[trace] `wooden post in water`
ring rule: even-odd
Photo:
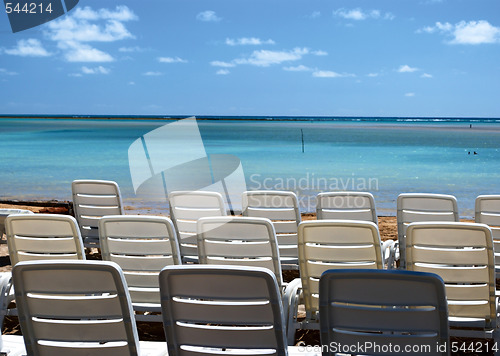
[[[301,129],[301,133],[302,149],[302,153],[304,153],[304,138],[303,129]]]

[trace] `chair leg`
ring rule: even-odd
[[[10,300],[9,296],[12,284],[11,283],[11,273],[2,273],[0,276],[0,330],[2,330],[5,316],[7,315],[7,311]]]
[[[286,318],[287,342],[289,346],[294,346],[296,326],[297,326],[297,316],[298,306],[300,301],[301,287],[301,283],[300,279],[295,279],[288,285],[283,297],[284,303],[288,304],[288,312],[284,314]]]
[[[393,269],[394,265],[393,247],[396,241],[392,240],[387,240],[382,243],[382,257],[384,262],[387,269]]]

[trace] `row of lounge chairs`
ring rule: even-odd
[[[96,261],[26,261],[13,266],[13,276],[20,313],[19,318],[28,355],[168,355],[172,356],[255,355],[285,356],[290,355],[331,355],[348,347],[349,354],[368,353],[374,355],[411,354],[449,355],[448,321],[444,283],[437,275],[419,272],[355,269],[326,271],[320,278],[321,343],[325,347],[312,349],[287,346],[284,313],[278,284],[275,275],[265,268],[237,266],[182,265],[164,267],[159,275],[159,282],[163,323],[167,342],[139,342],[123,271],[114,262]],[[402,288],[401,293],[387,293],[397,288]]]
[[[496,311],[492,230],[485,225],[458,223],[457,200],[450,196],[405,194],[398,197],[398,226],[405,235],[399,235],[399,248],[390,245],[382,246],[376,221],[364,221],[357,213],[373,217],[362,202],[374,202],[371,194],[344,193],[344,199],[339,199],[334,193],[326,194],[326,203],[320,203],[326,214],[342,213],[341,220],[334,220],[331,214],[326,220],[301,222],[297,205],[290,207],[296,199],[291,192],[248,192],[243,195],[244,217],[218,216],[225,215],[222,198],[217,193],[203,192],[188,193],[182,192],[170,194],[171,219],[140,216],[110,216],[103,218],[90,211],[92,194],[79,191],[86,198],[84,215],[75,200],[75,213],[98,226],[91,227],[80,224],[82,233],[92,231],[95,245],[99,240],[103,258],[117,262],[124,272],[137,319],[141,319],[142,312],[150,313],[152,304],[159,312],[158,272],[165,264],[198,261],[202,263],[263,266],[273,271],[283,303],[284,330],[291,345],[296,328],[319,328],[320,297],[319,281],[323,272],[332,268],[383,269],[387,260],[392,268],[399,254],[399,265],[410,270],[438,272],[445,282],[449,305],[450,325],[457,326],[465,321],[475,329],[452,329],[452,334],[470,336],[493,337],[496,330]],[[476,217],[486,218],[491,224],[499,214],[498,196],[479,197],[476,206],[485,206]],[[300,266],[301,280],[292,281],[285,289],[280,288],[281,271],[284,261],[291,266]],[[9,224],[24,217],[11,215],[7,220],[7,236],[34,237],[37,229],[33,227],[26,233],[15,234]],[[306,320],[297,320],[297,305],[303,301],[306,307]],[[435,221],[409,224],[411,219],[404,220],[399,216],[417,216],[412,220]],[[75,253],[58,249],[55,255],[67,254],[70,259]],[[283,226],[294,227],[295,231],[283,233]],[[143,292],[151,298],[140,302],[139,296]],[[349,209],[340,208],[338,203],[347,201]],[[108,190],[99,195],[119,197]],[[44,245],[50,235],[44,226]],[[104,212],[117,206],[101,205]],[[280,244],[279,232],[289,244]],[[73,219],[71,231],[79,230]],[[285,260],[281,254],[283,250],[289,253]],[[443,205],[432,203],[433,198]],[[384,257],[384,253],[389,250],[389,255]],[[350,303],[348,298],[341,303]],[[285,250],[280,245],[288,245]],[[51,253],[43,250],[43,255]],[[288,214],[285,220],[282,213]]]

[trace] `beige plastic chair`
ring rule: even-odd
[[[165,330],[169,356],[196,355],[204,356],[223,355],[254,355],[287,356],[287,351],[285,340],[284,320],[279,287],[274,273],[265,268],[236,266],[196,265],[168,266],[160,274],[160,286]]]
[[[458,222],[459,220],[457,201],[453,195],[417,193],[403,193],[398,196],[397,201],[397,214],[398,242],[393,246],[391,256],[388,263],[391,264],[398,260],[400,261],[400,268],[404,269],[406,264],[405,257],[405,239],[407,227],[410,223],[419,222],[442,221]]]
[[[129,295],[123,274],[117,264],[105,261],[31,261],[18,263],[13,269],[13,277],[19,310],[19,319],[28,355],[48,355],[52,356],[81,355],[166,355],[166,346],[164,342],[154,344],[148,352],[140,346]]]
[[[106,216],[100,219],[99,223],[100,243],[103,260],[116,262],[123,270],[135,312],[136,321],[154,321],[161,322],[161,310],[158,277],[162,268],[168,265],[181,264],[179,248],[176,234],[171,220],[166,217],[122,215]]]
[[[7,307],[10,302],[13,298],[11,287],[11,272],[0,272],[0,328],[2,328],[3,324],[4,317],[7,312]],[[12,214],[33,214],[33,212],[29,210],[21,209],[0,209],[0,244],[7,244],[7,239],[3,239],[5,232],[5,221],[6,217]],[[19,351],[19,347],[16,347],[15,343],[11,343],[11,350],[9,350],[9,353],[14,353],[14,349],[15,350]]]
[[[327,347],[331,345],[345,345],[352,348],[350,354],[390,355],[394,354],[409,355],[449,355],[449,346],[447,307],[444,281],[435,274],[397,270],[344,270],[332,269],[322,274],[319,285],[321,323],[321,344]]]
[[[318,221],[327,219],[334,220],[352,220],[369,221],[378,226],[378,220],[374,197],[370,192],[347,191],[329,192],[317,194],[317,203],[316,212]],[[392,269],[394,263],[389,263],[389,261],[395,241],[390,239],[382,242],[382,253],[385,265]]]
[[[120,191],[117,183],[112,181],[98,180],[76,180],[72,182],[72,189],[74,213],[80,227],[81,235],[82,235],[85,247],[95,247],[99,248],[99,241],[98,222],[101,217],[107,215],[122,215],[124,214]]]
[[[497,326],[497,308],[495,296],[495,270],[491,232],[488,226],[482,224],[451,222],[421,222],[408,225],[406,240],[407,264],[407,270],[436,273],[445,281],[448,304],[450,328],[450,335],[459,336],[491,338],[498,337]]]
[[[225,217],[209,217],[199,219],[197,232],[199,260],[200,264],[233,265],[260,267],[269,268],[275,275],[281,289],[283,283],[282,279],[280,258],[274,229],[271,220],[264,218],[236,217],[229,216]]]
[[[299,260],[302,286],[295,285],[294,290],[287,290],[286,298],[289,302],[288,323],[288,345],[293,344],[296,329],[319,329],[318,313],[319,309],[319,280],[323,272],[332,269],[384,269],[384,263],[382,257],[379,231],[377,226],[372,222],[353,220],[318,220],[302,222],[299,226]],[[297,318],[298,306],[301,297],[305,305],[306,317],[304,321],[299,322]]]
[[[318,220],[328,219],[341,220],[355,220],[370,221],[377,225],[378,225],[378,221],[374,198],[372,194],[368,192],[346,191],[340,192],[331,192],[319,193],[317,196],[317,204],[316,211]]]
[[[67,215],[51,214],[10,214],[5,220],[6,233],[11,264],[13,266],[22,261],[39,260],[69,259],[74,260],[85,260],[85,255],[82,240],[76,220],[72,217]],[[9,308],[9,304],[14,300],[14,294],[12,290],[12,285],[11,276],[3,274],[1,279],[0,304],[1,309],[0,314],[0,326],[3,325],[3,320],[5,315],[17,315],[17,308]]]
[[[179,241],[181,255],[183,262],[198,262],[197,240],[196,236],[197,230],[197,220],[203,217],[222,216],[226,216],[227,214],[222,195],[216,192],[196,191],[179,191],[169,193],[170,215],[176,229]]]
[[[272,221],[276,234],[280,256],[282,269],[285,270],[298,269],[298,253],[297,246],[298,240],[297,233],[298,225],[301,221],[297,197],[295,193],[288,191],[245,191],[242,196],[243,216],[268,218]]]
[[[85,255],[81,237],[76,220],[72,217],[67,215],[51,214],[17,214],[7,216],[5,222],[10,259],[13,266],[21,261],[36,260],[71,259],[85,259]]]
[[[492,232],[494,252],[495,256],[495,262],[497,278],[500,276],[500,195],[481,195],[476,198],[475,205],[475,222],[489,225]]]

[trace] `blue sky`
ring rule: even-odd
[[[222,115],[372,116],[500,117],[500,1],[496,0],[247,0],[81,0],[76,8],[58,19],[32,29],[12,34],[5,10],[0,13],[0,114]]]

